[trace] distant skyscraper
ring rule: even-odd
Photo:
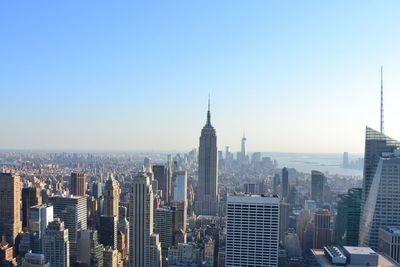
[[[74,196],[66,197],[58,196],[49,197],[49,201],[53,206],[54,212],[54,216],[61,219],[65,225],[65,227],[68,231],[70,247],[70,252],[71,262],[75,262],[77,258],[77,231],[87,229],[87,198],[83,196]]]
[[[316,213],[315,214],[314,220],[313,241],[313,248],[320,249],[324,248],[323,247],[331,244],[332,235],[331,214],[328,209],[318,209]]]
[[[255,194],[257,193],[257,187],[255,183],[245,183],[244,186],[244,193],[248,193]]]
[[[313,170],[311,173],[311,199],[314,200],[317,204],[317,206],[322,206],[323,202],[324,181],[324,174],[321,172]]]
[[[274,195],[278,195],[278,189],[280,177],[279,174],[274,174],[274,176],[272,178],[272,190]]]
[[[57,218],[54,221],[49,223],[44,236],[44,251],[45,257],[50,263],[50,267],[70,267],[70,250],[68,236],[69,236],[68,229],[65,228],[64,223]]]
[[[71,173],[71,191],[70,193],[75,196],[84,196],[86,193],[86,174],[82,173]]]
[[[118,221],[119,215],[119,209],[120,193],[120,189],[118,181],[114,179],[115,178],[111,175],[110,174],[105,184],[104,195],[104,210],[103,214],[107,216],[115,216]]]
[[[279,201],[278,197],[266,197],[254,195],[228,195],[227,200],[226,242],[226,267],[247,266],[259,267],[266,266],[278,266],[279,225]]]
[[[15,241],[16,236],[22,231],[22,224],[20,214],[21,187],[20,176],[10,173],[0,173],[0,237],[4,236],[6,241],[11,245],[13,245]]]
[[[348,190],[348,193],[341,195],[337,203],[337,213],[335,227],[335,239],[336,243],[340,245],[353,246],[358,246],[359,231],[361,208],[361,204],[362,188],[353,188]]]
[[[281,198],[285,199],[287,200],[289,188],[289,175],[288,171],[286,167],[285,166],[282,170],[282,174],[281,189]]]
[[[162,165],[153,165],[152,168],[154,176],[154,180],[155,178],[158,182],[159,191],[160,189],[162,192],[162,198],[166,204],[169,202],[169,197],[171,193],[171,171],[169,167]]]
[[[41,189],[37,187],[28,187],[22,189],[22,227],[29,227],[29,215],[30,207],[42,204],[42,202]]]
[[[153,233],[153,193],[149,178],[146,173],[141,172],[134,178],[130,195],[129,211],[130,218],[129,222],[130,226],[130,251],[129,258],[130,266],[135,267],[150,267],[150,259],[151,255],[150,248],[150,237]]]
[[[200,215],[217,215],[218,213],[219,200],[218,181],[218,171],[217,148],[217,138],[215,129],[211,124],[210,104],[209,106],[207,116],[207,121],[201,132],[199,150],[198,184],[197,201],[197,213]]]
[[[246,158],[246,142],[247,140],[244,133],[243,136],[241,140],[241,152],[243,160]]]
[[[363,246],[368,246],[374,249],[378,249],[378,235],[380,227],[391,226],[400,227],[400,150],[395,150],[395,153],[383,153],[380,159],[375,172],[366,201],[363,207],[363,210],[360,222],[360,227],[359,244]]]
[[[287,202],[281,201],[280,204],[280,209],[279,228],[279,235],[280,241],[284,241],[285,234],[287,233],[289,226],[289,206]]]
[[[343,158],[342,167],[344,168],[348,168],[349,164],[349,159],[348,152],[344,152],[343,154]]]

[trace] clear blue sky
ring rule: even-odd
[[[187,150],[197,146],[199,133],[206,120],[207,95],[211,93],[213,123],[217,130],[219,148],[230,145],[233,150],[238,150],[242,133],[246,132],[249,151],[332,152],[363,152],[365,124],[379,127],[379,101],[380,65],[384,66],[386,134],[400,139],[399,107],[400,91],[400,1],[392,1],[140,1],[17,1],[5,0],[0,2],[0,84],[1,112],[0,148],[155,150]]]

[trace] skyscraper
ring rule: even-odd
[[[13,245],[15,241],[16,236],[22,231],[22,224],[20,214],[21,187],[20,176],[10,173],[0,173],[0,237],[4,236],[6,241],[11,245]]]
[[[83,196],[72,196],[66,197],[58,196],[49,197],[49,203],[53,204],[54,213],[54,217],[60,218],[63,222],[65,224],[65,228],[68,229],[68,235],[70,250],[71,263],[75,262],[77,258],[77,231],[87,229],[87,198]]]
[[[153,233],[153,193],[149,178],[146,173],[142,172],[135,177],[134,177],[130,195],[129,211],[130,218],[129,222],[130,226],[130,249],[129,258],[130,266],[135,267],[150,267],[150,237]]]
[[[279,197],[267,197],[256,195],[244,195],[228,195],[227,200],[226,242],[226,267],[247,266],[259,267],[264,266],[278,266],[279,225]]]
[[[364,204],[360,222],[360,226],[359,245],[368,246],[374,249],[378,249],[378,235],[380,227],[391,226],[400,227],[400,150],[395,150],[394,153],[382,153],[381,157],[378,163],[370,188],[367,199]]]
[[[107,216],[115,216],[118,221],[119,215],[119,209],[120,193],[120,189],[118,181],[111,175],[110,174],[105,184],[104,195],[104,210],[103,214]]]
[[[36,232],[38,234],[30,237],[38,240],[33,241],[37,244],[37,251],[33,250],[32,252],[43,253],[44,242],[43,237],[45,233],[47,227],[50,222],[54,220],[53,206],[49,206],[46,204],[41,204],[43,205],[38,205],[30,207],[29,230],[32,233]]]
[[[37,187],[28,187],[22,189],[22,227],[29,227],[29,217],[30,207],[42,204],[42,202],[41,189]]]
[[[78,233],[78,245],[79,249],[78,251],[77,258],[78,262],[83,264],[87,264],[87,266],[99,267],[103,267],[103,252],[104,248],[103,245],[98,242],[98,232],[95,230],[79,230]]]
[[[50,267],[70,267],[70,257],[69,252],[70,254],[69,239],[68,241],[69,231],[65,227],[64,223],[57,217],[55,220],[49,223],[44,236],[44,251],[45,257],[50,263]]]
[[[331,244],[332,235],[331,214],[329,210],[325,209],[318,209],[315,214],[314,220],[313,241],[313,248],[320,249],[324,248],[323,247]]]
[[[168,252],[168,248],[174,246],[174,235],[177,228],[175,220],[175,216],[176,212],[174,208],[170,208],[164,207],[166,208],[157,208],[155,211],[155,232],[159,234],[159,237],[163,254],[163,258],[165,258]]]
[[[364,204],[367,199],[373,179],[375,175],[378,164],[383,153],[388,152],[393,152],[395,149],[400,147],[400,142],[389,137],[369,127],[366,127],[365,149],[364,158],[364,169],[363,186],[362,203]]]
[[[162,192],[162,198],[166,204],[169,202],[169,197],[171,193],[171,170],[169,167],[162,165],[153,165],[152,168],[154,176],[154,180],[155,178],[158,182],[159,191],[160,189]]]
[[[100,243],[104,245],[105,247],[108,246],[112,247],[113,249],[117,249],[117,236],[118,224],[116,216],[109,216],[104,215],[100,216],[100,232],[99,230],[100,238]]]
[[[288,177],[289,179],[289,174],[287,169],[285,166],[282,170],[282,174],[281,189],[281,198],[282,198],[287,200],[289,188],[289,182]]]
[[[312,170],[311,175],[311,199],[315,201],[317,204],[317,206],[321,206],[323,203],[324,180],[324,175],[323,173],[318,171]]]
[[[182,202],[186,202],[187,200],[187,173],[184,169],[183,171],[176,171],[173,176],[173,177],[172,189],[173,201]]]
[[[241,140],[241,149],[242,159],[245,160],[246,156],[246,142],[247,140],[244,133],[243,136]]]
[[[86,193],[86,174],[82,173],[71,173],[71,191],[70,193],[75,196],[84,196]]]
[[[353,246],[358,246],[359,231],[361,208],[361,204],[362,188],[353,188],[349,189],[347,193],[340,196],[337,202],[337,213],[335,227],[335,239],[336,243],[340,245]]]
[[[218,181],[218,171],[217,148],[217,138],[215,129],[211,124],[210,102],[209,101],[207,116],[207,121],[201,132],[199,150],[198,184],[197,201],[197,213],[200,215],[217,215],[218,213],[219,200]]]

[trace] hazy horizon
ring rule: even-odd
[[[397,121],[400,78],[397,72],[400,60],[399,10],[400,1],[377,2],[343,1],[333,3],[309,1],[252,2],[218,1],[185,2],[161,1],[154,3],[71,1],[66,2],[6,1],[0,3],[0,33],[3,40],[0,44],[0,85],[2,129],[0,135],[0,149],[38,150],[165,151],[187,151],[198,146],[200,132],[206,120],[208,94],[211,94],[212,123],[217,132],[219,150],[229,145],[232,151],[239,151],[241,135],[246,134],[248,151],[274,151],[284,153],[343,153],[362,154],[364,150],[365,125],[379,130],[380,66],[384,66],[384,90],[385,134],[400,140],[400,125]]]

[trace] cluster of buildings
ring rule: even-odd
[[[165,164],[163,155],[154,155],[152,160],[147,155],[114,157],[109,155],[48,155],[44,158],[36,155],[24,156],[13,154],[7,155],[7,162],[0,160],[5,168],[0,175],[0,266],[53,267],[87,266],[120,267],[159,267],[163,266],[188,267],[280,266],[285,267],[326,266],[400,266],[400,143],[381,132],[366,127],[364,179],[334,175],[314,170],[308,175],[289,168],[278,168],[277,162],[257,152],[249,155],[246,150],[246,139],[243,135],[240,152],[234,156],[229,149],[218,151],[216,130],[211,123],[211,114],[208,108],[206,123],[201,132],[198,148],[182,156],[168,157]]]

